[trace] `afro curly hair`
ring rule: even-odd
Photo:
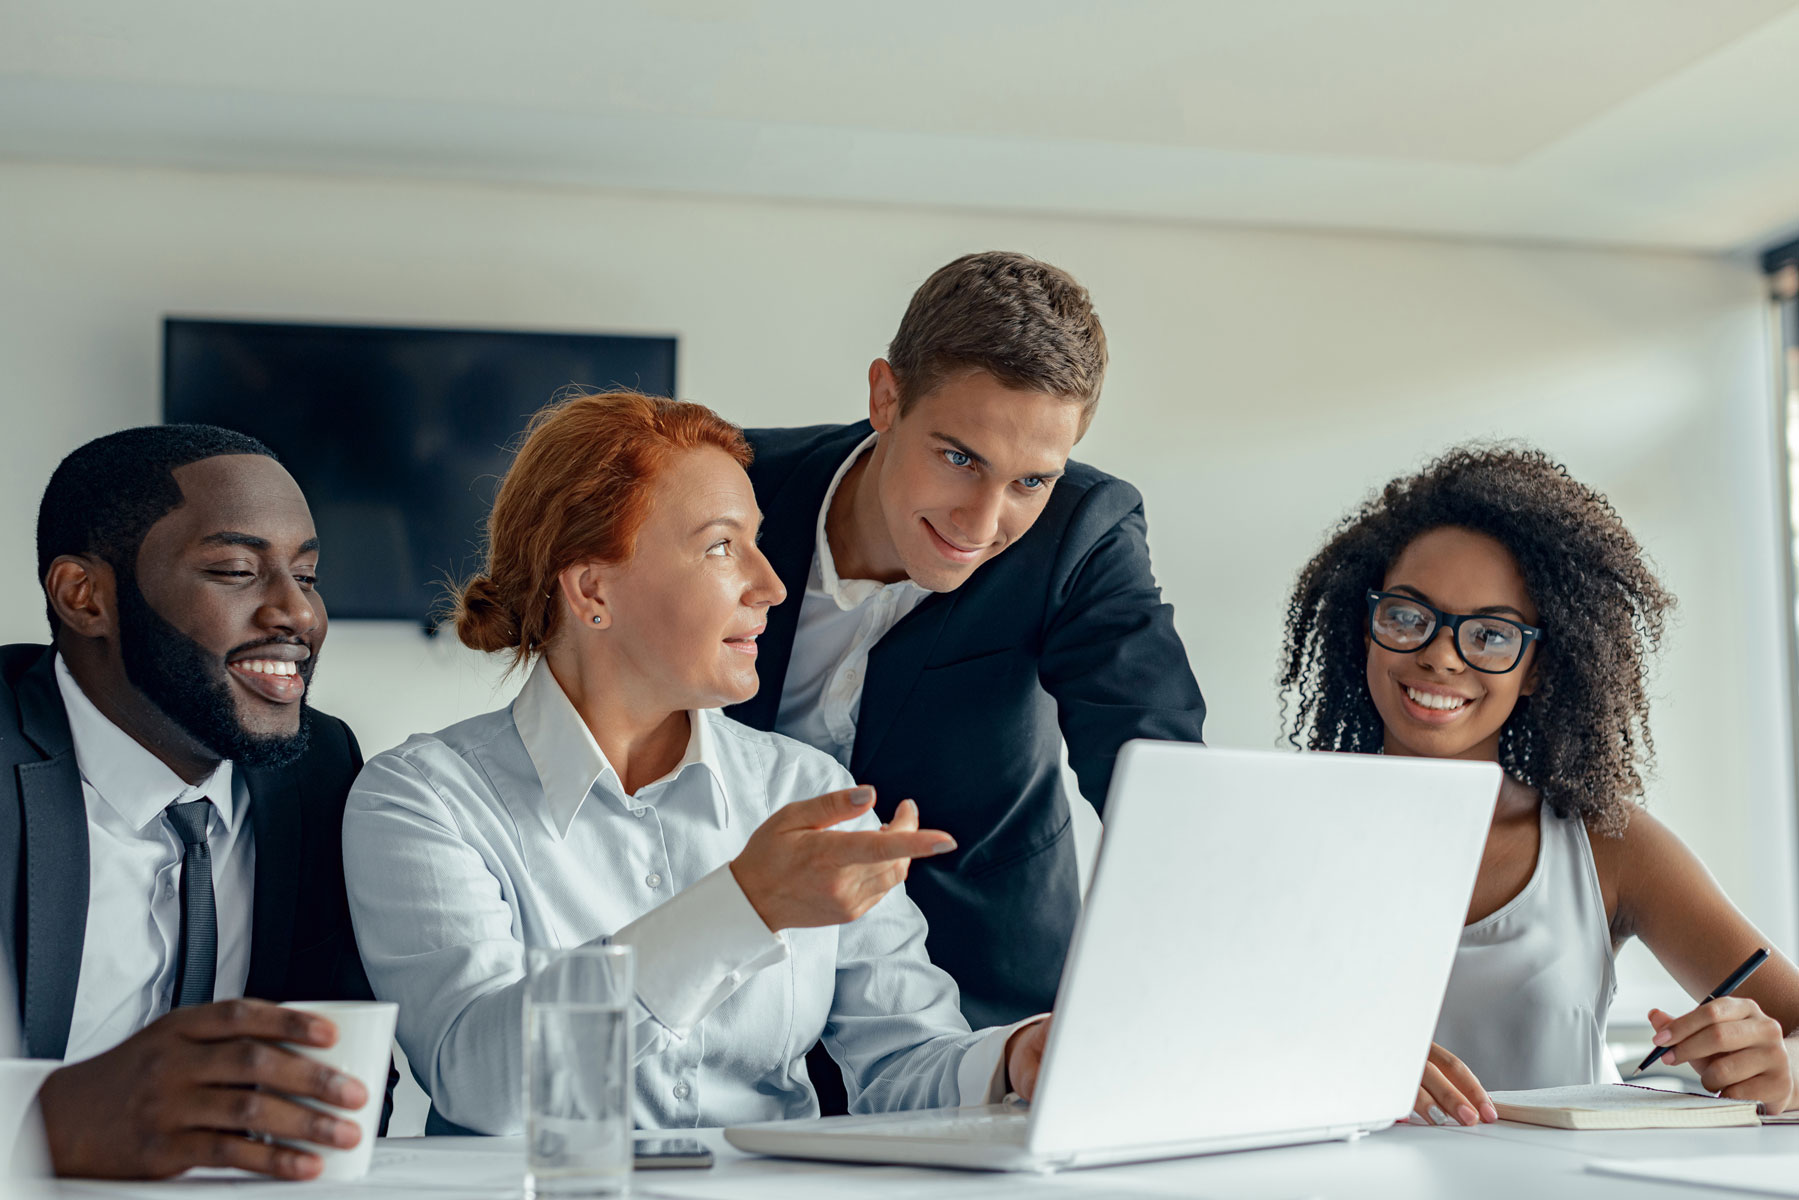
[[[1438,527],[1459,527],[1489,536],[1506,547],[1518,563],[1544,627],[1535,694],[1520,699],[1501,731],[1499,761],[1509,776],[1536,790],[1559,818],[1581,818],[1601,832],[1621,832],[1644,791],[1643,774],[1653,760],[1646,681],[1649,654],[1658,649],[1674,599],[1657,580],[1637,543],[1604,496],[1571,478],[1564,467],[1534,448],[1512,444],[1457,446],[1412,476],[1394,480],[1341,521],[1326,544],[1301,572],[1288,604],[1280,683],[1289,742],[1313,750],[1374,752],[1383,748],[1384,728],[1366,684],[1366,593],[1381,586],[1391,564],[1418,536]]]

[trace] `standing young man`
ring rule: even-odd
[[[307,1098],[354,1109],[375,1102],[360,1082],[287,1050],[281,1043],[331,1045],[332,1023],[269,1001],[370,998],[344,894],[340,831],[345,798],[362,760],[347,726],[304,705],[327,622],[315,584],[320,552],[308,506],[294,480],[258,441],[213,426],[175,425],[123,430],[76,449],[54,471],[38,514],[38,568],[52,627],[52,644],[0,646],[0,967],[16,980],[24,1059],[0,1060],[0,1096],[17,1101],[36,1094],[53,1167],[61,1175],[162,1178],[201,1165],[233,1166],[285,1178],[312,1178],[323,1163],[302,1146],[350,1147],[359,1128],[304,1103]],[[0,1178],[19,1128],[17,1103],[0,1126]]]
[[[759,648],[760,692],[732,713],[748,724],[794,736],[832,754],[878,793],[881,814],[914,797],[932,827],[951,833],[960,850],[912,865],[907,891],[929,919],[929,954],[959,982],[964,1011],[973,1025],[1005,1024],[1050,1008],[1081,901],[1059,754],[1064,739],[1084,796],[1103,804],[1118,749],[1132,737],[1200,741],[1205,705],[1150,569],[1142,497],[1126,482],[1068,459],[1097,406],[1106,360],[1105,336],[1085,290],[1058,268],[1015,253],[965,255],[934,273],[914,295],[888,353],[869,367],[869,419],[849,425],[748,431],[756,456],[750,472],[765,519],[761,542],[791,598],[771,611]]]

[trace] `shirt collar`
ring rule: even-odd
[[[839,577],[826,530],[826,520],[836,493],[845,476],[858,460],[873,447],[878,439],[878,433],[872,433],[855,447],[834,474],[827,489],[817,518],[815,553],[812,583],[835,602],[841,611],[852,610],[888,587],[918,589],[920,585],[908,578],[889,585],[875,580],[858,579],[844,580]]]
[[[141,831],[159,818],[170,804],[202,798],[210,799],[229,828],[239,816],[235,802],[233,765],[224,759],[206,779],[190,786],[157,756],[107,718],[87,696],[58,653],[53,668],[70,727],[78,769],[83,780],[133,829]]]
[[[714,815],[720,828],[729,828],[729,807],[725,774],[719,762],[716,734],[709,725],[716,715],[709,710],[689,710],[690,738],[683,756],[667,774],[640,789],[638,798],[627,803],[621,779],[548,666],[547,659],[540,657],[512,706],[514,722],[542,786],[545,808],[558,836],[565,838],[578,812],[597,785],[623,806],[636,809],[647,803],[641,793],[680,777],[691,766],[700,765],[711,777]]]

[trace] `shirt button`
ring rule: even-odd
[[[672,1090],[674,1097],[678,1100],[686,1100],[690,1094],[690,1089],[688,1084],[684,1081],[675,1084]]]
[[[645,877],[645,884],[652,889],[659,887],[662,881],[662,877],[657,873],[651,873]]]
[[[175,893],[175,886],[173,881],[165,881],[163,888],[163,893],[165,897],[172,897]]]
[[[852,668],[845,673],[845,681],[851,684],[857,683],[858,675],[858,671]]]
[[[645,816],[646,809],[642,808],[638,808],[630,810],[633,817],[641,819]]]

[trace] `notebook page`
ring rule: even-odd
[[[1515,1091],[1494,1091],[1489,1094],[1494,1103],[1526,1107],[1552,1109],[1573,1109],[1601,1112],[1630,1112],[1646,1110],[1699,1109],[1722,1107],[1739,1107],[1749,1102],[1621,1084],[1595,1084]]]

